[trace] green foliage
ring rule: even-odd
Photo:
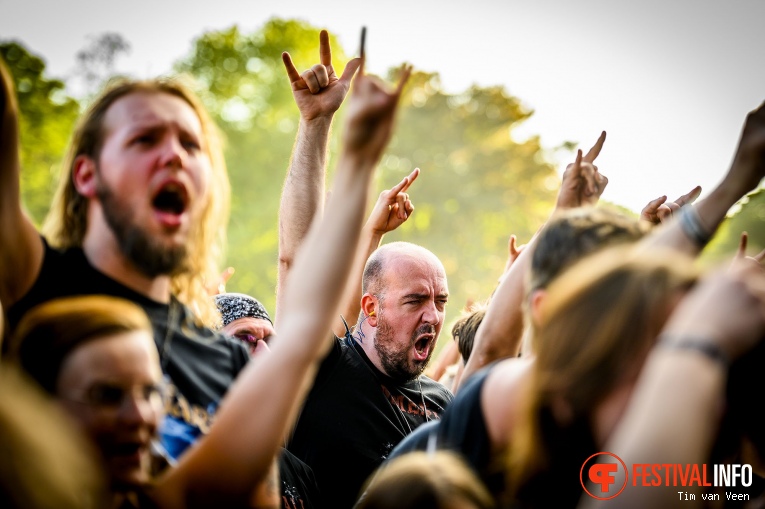
[[[723,222],[713,239],[702,254],[702,262],[709,265],[727,261],[731,259],[738,249],[741,233],[745,231],[748,232],[748,241],[747,254],[751,256],[765,249],[765,190],[759,189],[744,199],[738,211]]]
[[[442,92],[437,74],[416,73],[405,91],[395,136],[378,172],[378,190],[390,187],[417,166],[423,171],[410,190],[416,209],[410,221],[385,240],[405,240],[424,245],[437,254],[445,264],[453,297],[448,314],[456,316],[467,299],[482,300],[490,294],[506,260],[508,235],[515,232],[521,240],[528,239],[549,214],[559,181],[552,165],[546,162],[537,137],[518,144],[511,137],[512,127],[530,116],[517,99],[511,97],[500,87],[474,87],[457,96]],[[253,34],[242,34],[238,28],[206,33],[196,41],[190,55],[177,64],[177,70],[193,75],[201,84],[201,95],[227,137],[226,157],[233,188],[232,215],[229,231],[228,264],[237,268],[228,290],[254,295],[273,311],[277,260],[277,218],[280,193],[298,123],[298,114],[281,60],[281,52],[289,51],[299,71],[318,62],[318,29],[301,22],[274,19]],[[347,60],[336,40],[332,40],[333,63],[339,75]],[[336,153],[340,129],[335,129],[330,144],[330,161]],[[392,69],[389,78],[395,82],[398,70]],[[334,124],[342,125],[342,108]]]
[[[289,51],[298,69],[303,70],[318,62],[319,30],[297,21],[272,20],[254,34],[242,34],[236,26],[223,31],[206,33],[196,40],[190,54],[176,65],[176,71],[191,74],[200,84],[200,95],[224,133],[226,140],[226,158],[232,186],[232,213],[228,234],[228,251],[227,264],[235,267],[236,272],[228,286],[230,290],[256,295],[273,314],[275,303],[275,286],[277,266],[277,227],[279,198],[298,124],[299,116],[281,58],[282,51]],[[337,40],[331,37],[333,52],[333,65],[341,72],[347,60]]]
[[[521,143],[512,138],[513,128],[532,114],[501,87],[473,87],[458,95],[443,92],[437,74],[414,73],[404,93],[395,134],[378,172],[377,191],[391,187],[418,165],[423,171],[409,191],[416,208],[412,218],[397,231],[387,235],[386,241],[407,240],[430,248],[445,264],[452,296],[447,319],[454,319],[467,301],[486,299],[505,265],[508,237],[514,233],[524,243],[543,222],[552,208],[559,179],[535,136]],[[228,290],[252,294],[273,311],[277,263],[277,227],[279,199],[299,119],[280,54],[288,50],[300,71],[318,62],[319,29],[302,22],[273,19],[253,33],[244,34],[237,27],[203,34],[195,41],[189,54],[176,64],[176,71],[193,75],[199,84],[199,93],[226,138],[226,157],[233,189],[227,265],[237,268]],[[44,63],[15,44],[9,63],[20,91],[23,126],[24,196],[36,219],[41,219],[47,209],[53,186],[51,167],[59,161],[79,107],[75,101],[62,95],[63,83],[43,77]],[[333,62],[339,75],[348,60],[338,42],[332,38]],[[337,153],[340,128],[335,128],[330,143],[330,168]],[[395,82],[399,69],[390,70],[389,80]],[[335,120],[336,126],[342,126],[342,107]],[[4,57],[10,46],[3,45]]]
[[[45,67],[43,60],[27,51],[23,46],[15,42],[1,42],[0,52],[12,75],[17,94],[20,111],[20,155],[22,171],[21,178],[22,199],[29,213],[35,222],[41,222],[49,207],[58,177],[58,165],[62,158],[79,112],[78,102],[64,94],[64,83],[58,80],[48,78],[44,75]]]

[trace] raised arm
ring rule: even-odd
[[[670,219],[686,205],[692,204],[698,197],[702,190],[701,186],[696,186],[690,192],[679,197],[673,202],[667,201],[667,196],[665,195],[651,201],[641,210],[640,219],[653,225],[657,225]]]
[[[42,263],[43,246],[37,230],[22,209],[20,190],[19,127],[19,111],[14,89],[12,78],[1,57],[0,60],[0,301],[6,309],[22,297],[31,287]]]
[[[523,304],[525,297],[525,286],[538,234],[531,239],[523,250],[517,254],[509,269],[503,274],[487,308],[486,314],[476,334],[473,350],[459,381],[459,386],[474,373],[495,360],[518,355],[524,327]],[[553,214],[565,209],[594,205],[602,194],[608,182],[607,178],[599,172],[594,163],[603,146],[606,136],[604,131],[585,156],[579,149],[574,163],[568,165],[563,175],[561,186]]]
[[[661,464],[706,464],[717,433],[724,401],[729,363],[752,349],[762,338],[765,331],[765,278],[760,267],[753,264],[743,264],[727,274],[719,273],[702,282],[680,303],[668,322],[643,368],[625,413],[603,450],[613,452],[628,465],[640,463]],[[670,507],[677,499],[677,487],[643,487],[639,478],[635,487],[631,481],[618,499],[619,508]],[[579,505],[583,508],[601,507],[602,503],[584,495]],[[702,497],[696,492],[696,508],[702,505]],[[689,487],[682,490],[692,492],[699,488]]]
[[[692,255],[697,255],[711,238],[730,208],[741,198],[749,192],[755,189],[765,174],[765,103],[747,116],[736,152],[731,167],[723,179],[709,195],[694,205],[684,207],[677,219],[668,222],[657,229],[655,233],[640,242],[643,247],[650,250],[658,246],[670,247]]]
[[[284,286],[297,252],[315,216],[322,213],[325,190],[325,176],[328,141],[333,116],[343,102],[348,92],[352,78],[361,63],[359,57],[349,61],[341,77],[337,76],[333,66],[328,32],[324,30],[320,32],[320,62],[299,75],[288,53],[283,53],[282,57],[293,92],[293,96],[300,112],[298,132],[281,198],[279,214],[279,263],[277,281],[276,317],[279,313]]]
[[[293,423],[323,357],[331,346],[327,333],[337,312],[358,244],[372,172],[390,138],[398,99],[411,70],[406,68],[398,89],[390,92],[376,80],[361,74],[355,79],[348,111],[347,124],[332,194],[323,219],[313,224],[297,257],[289,280],[284,289],[283,306],[276,325],[278,334],[272,343],[272,350],[267,359],[254,359],[241,375],[221,406],[210,434],[185,456],[176,468],[160,481],[155,498],[164,508],[179,507],[193,499],[195,507],[219,507],[245,503],[253,487],[265,477],[286,433]]]
[[[354,323],[361,310],[361,283],[364,267],[369,256],[379,247],[384,235],[396,229],[409,219],[414,209],[407,191],[419,174],[420,169],[416,168],[413,172],[392,188],[381,192],[375,205],[361,232],[360,247],[354,260],[353,268],[342,300],[341,315],[350,326]],[[345,325],[341,319],[337,318],[333,325],[333,331],[336,336],[341,337],[345,335]]]

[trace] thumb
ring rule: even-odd
[[[339,81],[346,83],[350,83],[351,80],[356,72],[359,68],[361,64],[361,58],[353,58],[347,63],[341,76]]]

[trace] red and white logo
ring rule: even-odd
[[[580,482],[585,492],[593,498],[600,500],[607,500],[612,499],[619,495],[627,485],[628,479],[628,471],[625,463],[615,454],[608,452],[599,452],[586,459],[580,471]],[[623,481],[617,482],[620,471],[624,472]],[[592,483],[589,490],[588,483]]]

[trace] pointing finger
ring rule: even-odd
[[[408,183],[407,184],[401,191],[406,191],[417,178],[420,172],[420,168],[415,168],[410,174],[407,178],[408,179]]]
[[[300,75],[293,63],[290,56],[288,52],[282,52],[282,59],[286,69],[289,78],[294,88],[295,82],[301,82],[302,80]],[[302,88],[308,88],[306,87],[299,87]]]
[[[701,192],[701,186],[696,186],[688,193],[679,197],[675,202],[681,207],[688,204],[693,203],[697,199]]]
[[[320,61],[322,65],[327,66],[331,66],[331,50],[328,33],[325,29],[320,32]]]
[[[583,158],[583,161],[591,163],[597,158],[602,148],[606,138],[606,133],[604,130],[594,145]]]
[[[742,232],[741,235],[738,250],[735,258],[744,258],[745,256],[747,246],[748,242],[748,232]]]
[[[389,199],[395,198],[399,193],[403,191],[408,187],[409,183],[409,175],[402,180],[402,181],[392,188],[386,193]]]
[[[361,61],[360,74],[364,74],[365,50],[366,28],[364,25],[361,32],[360,47],[359,53]]]

